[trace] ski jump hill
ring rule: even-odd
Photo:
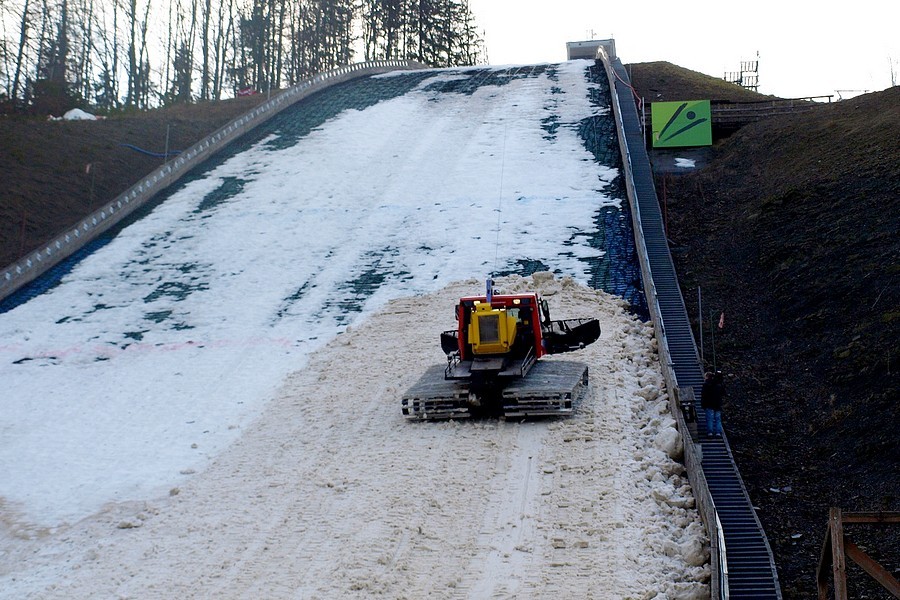
[[[323,74],[285,91],[181,154],[46,246],[0,273],[0,371],[9,399],[0,421],[0,597],[72,597],[83,593],[297,597],[427,597],[623,596],[781,598],[771,552],[733,461],[727,438],[701,439],[693,421],[702,371],[664,235],[640,125],[625,71],[610,40],[569,45],[571,60],[560,64],[434,69],[403,61],[358,64]],[[592,370],[591,394],[575,417],[561,421],[409,424],[400,417],[399,393],[441,353],[437,337],[458,297],[479,292],[487,275],[512,289],[536,287],[563,309],[599,311],[605,337],[585,351]]]

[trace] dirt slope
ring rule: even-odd
[[[900,238],[900,150],[895,142],[900,129],[900,86],[885,91],[818,107],[813,111],[749,125],[714,146],[708,167],[689,175],[657,177],[657,188],[667,207],[669,235],[690,315],[697,315],[697,286],[702,287],[708,360],[710,310],[716,324],[725,311],[725,329],[715,328],[717,366],[728,374],[730,397],[725,409],[727,430],[742,473],[774,549],[786,598],[806,598],[815,595],[814,576],[830,505],[850,510],[900,510],[900,421],[898,373]],[[656,63],[632,66],[638,90],[673,89],[692,98],[695,75],[690,72],[676,82],[671,70]],[[867,538],[857,527],[849,535],[866,543],[868,551],[896,574],[900,565],[900,547],[888,536]],[[886,593],[854,587],[868,577],[854,566],[850,576],[852,597],[889,597]],[[716,93],[712,86],[701,86],[698,93]]]
[[[264,94],[212,104],[208,103],[177,106],[145,113],[132,113],[113,116],[101,121],[52,121],[48,119],[7,115],[0,117],[0,169],[5,183],[0,187],[0,265],[6,266],[53,237],[123,191],[162,164],[164,160],[127,148],[124,143],[158,154],[165,153],[167,132],[170,151],[184,149],[264,101]]]
[[[898,350],[900,222],[900,151],[895,141],[900,130],[900,87],[797,114],[750,125],[714,146],[709,167],[664,181],[670,235],[690,314],[696,315],[696,287],[702,285],[705,308],[726,312],[726,328],[716,332],[717,365],[728,373],[730,394],[725,423],[742,472],[773,545],[786,598],[813,597],[815,572],[828,506],[865,510],[900,510]],[[0,168],[6,183],[0,190],[0,263],[8,264],[129,186],[161,162],[119,146],[124,142],[162,152],[168,123],[171,148],[183,148],[258,103],[262,97],[224,103],[172,108],[145,114],[116,117],[100,123],[57,122],[9,117],[0,118]],[[648,101],[702,98],[744,101],[762,97],[665,62],[628,65],[635,87]],[[873,537],[866,549],[897,574],[900,561],[898,547]],[[851,589],[865,575],[851,569]],[[93,162],[92,176],[85,173],[85,164]]]

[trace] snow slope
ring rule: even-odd
[[[384,310],[342,334],[286,380],[260,417],[241,430],[241,437],[206,468],[160,498],[110,505],[87,520],[29,539],[16,539],[0,563],[0,596],[12,598],[169,598],[173,597],[364,598],[700,598],[708,595],[705,541],[683,469],[669,454],[677,455],[677,434],[668,410],[650,327],[626,313],[622,300],[565,280],[509,278],[499,281],[502,291],[539,290],[548,300],[556,318],[592,315],[602,322],[599,342],[564,358],[587,361],[591,375],[590,391],[573,417],[541,421],[407,422],[399,414],[399,396],[427,365],[444,361],[431,333],[453,325],[450,308],[459,297],[480,290],[478,279],[457,283],[431,295],[392,301]]]
[[[451,281],[502,270],[526,257],[584,281],[587,267],[578,258],[599,254],[576,236],[595,227],[591,217],[609,200],[601,190],[616,171],[593,161],[576,134],[577,122],[596,111],[589,103],[584,61],[562,64],[552,81],[546,72],[477,88],[472,94],[442,92],[439,84],[480,76],[485,70],[436,71],[409,93],[359,110],[346,110],[295,143],[279,145],[277,132],[190,182],[81,263],[53,290],[0,316],[0,378],[6,387],[0,421],[0,492],[8,519],[50,526],[86,516],[104,504],[160,492],[186,469],[199,469],[236,438],[236,428],[254,417],[274,392],[282,378],[348,324],[397,297],[436,290]],[[562,124],[552,140],[540,126],[548,114]],[[192,449],[188,440],[202,439],[202,450]]]
[[[90,597],[539,597],[559,592],[565,597],[692,597],[706,588],[702,533],[675,456],[678,452],[647,327],[625,314],[621,301],[587,289],[588,259],[603,254],[587,242],[600,208],[619,203],[606,193],[616,169],[598,163],[578,137],[579,124],[599,111],[588,99],[587,60],[525,69],[469,69],[393,75],[385,79],[416,77],[410,91],[359,110],[345,110],[298,136],[279,130],[244,151],[216,162],[75,267],[58,286],[0,316],[0,598]],[[534,423],[409,424],[399,416],[399,395],[429,363],[443,361],[436,335],[447,326],[458,296],[480,291],[484,275],[516,269],[523,259],[573,279],[546,283],[555,318],[603,315],[604,340],[584,350],[595,385],[578,418]]]

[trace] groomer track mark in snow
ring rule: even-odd
[[[92,517],[39,538],[10,540],[2,564],[1,597],[157,596],[352,598],[388,597],[535,598],[554,594],[569,598],[702,598],[708,591],[702,528],[681,465],[672,459],[678,450],[649,326],[628,314],[622,300],[566,280],[534,281],[513,277],[498,281],[498,288],[511,293],[536,289],[560,318],[590,313],[601,320],[602,338],[574,356],[590,365],[593,386],[574,416],[560,420],[409,423],[399,414],[397,397],[417,377],[411,365],[443,359],[435,338],[422,332],[443,330],[454,320],[445,308],[482,287],[478,279],[459,282],[430,295],[392,301],[381,311],[336,338],[286,379],[257,420],[243,429],[240,439],[168,496],[111,505]]]

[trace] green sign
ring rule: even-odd
[[[651,111],[653,142],[653,147],[671,147],[708,146],[712,144],[711,116],[710,100],[700,100],[698,101],[668,102],[655,102],[651,104]]]

